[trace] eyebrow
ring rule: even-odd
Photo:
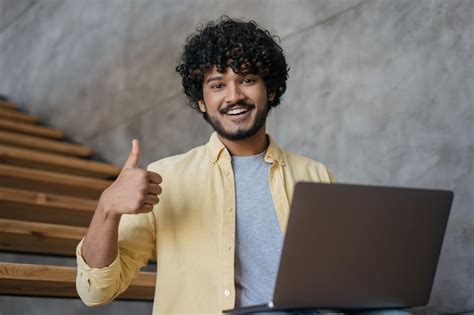
[[[208,83],[212,81],[217,81],[222,79],[222,76],[212,76],[214,77],[210,77],[206,79],[206,83]]]

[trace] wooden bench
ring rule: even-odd
[[[75,287],[76,269],[71,267],[67,267],[40,265],[9,263],[0,263],[0,294],[15,295],[60,297],[78,297]],[[132,282],[130,286],[118,299],[148,300],[152,301],[154,297],[154,292],[156,277],[156,273],[146,272],[141,272],[136,279]]]

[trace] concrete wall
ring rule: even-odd
[[[200,116],[186,107],[174,68],[184,40],[197,24],[224,14],[254,20],[280,36],[291,69],[288,89],[281,106],[270,115],[269,130],[283,147],[323,162],[334,171],[340,182],[382,184],[453,189],[456,195],[429,307],[430,312],[459,312],[474,309],[474,184],[473,31],[474,0],[431,0],[263,1],[125,1],[30,1],[0,0],[0,92],[8,95],[24,109],[40,116],[44,123],[63,129],[72,140],[89,144],[103,159],[120,164],[126,159],[132,137],[142,139],[143,165],[165,156],[180,153],[206,141],[211,131]],[[0,315],[22,313],[17,298],[0,298]],[[39,314],[61,314],[63,300],[52,299],[41,303]],[[130,304],[129,309],[122,304],[114,309],[103,309],[100,314],[117,314],[118,309],[130,312],[140,306]],[[87,314],[86,310],[78,308],[76,314]]]

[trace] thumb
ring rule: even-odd
[[[130,152],[129,156],[124,166],[124,167],[129,168],[138,168],[138,166],[140,155],[140,145],[138,140],[134,139],[132,141],[132,148]]]

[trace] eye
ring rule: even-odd
[[[257,81],[253,78],[246,78],[242,80],[242,83],[246,85],[250,85],[256,82]]]
[[[210,88],[216,90],[216,89],[220,89],[224,87],[225,86],[221,83],[214,83],[210,85]]]

